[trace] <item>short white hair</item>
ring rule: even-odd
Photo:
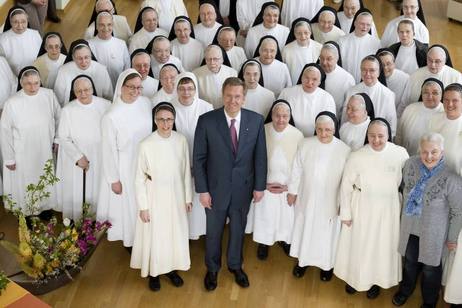
[[[419,147],[419,151],[420,153],[422,143],[427,142],[436,144],[441,150],[444,150],[444,138],[441,134],[434,132],[428,132],[430,133],[426,133],[420,138]]]

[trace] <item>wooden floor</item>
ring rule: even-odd
[[[139,277],[139,271],[129,269],[129,255],[119,242],[109,242],[104,240],[84,269],[74,282],[41,297],[45,301],[55,307],[219,307],[344,307],[392,307],[391,298],[396,289],[384,290],[377,300],[368,300],[363,293],[351,296],[344,293],[344,283],[334,277],[331,282],[326,283],[319,281],[319,269],[310,268],[303,279],[295,279],[291,273],[295,260],[284,255],[279,247],[271,248],[268,260],[263,262],[256,259],[256,246],[248,235],[245,244],[245,269],[249,275],[251,286],[247,289],[241,289],[233,281],[232,275],[224,269],[219,274],[219,286],[215,292],[206,292],[203,287],[204,263],[204,240],[191,242],[191,269],[182,275],[186,283],[181,289],[174,288],[166,279],[161,279],[162,291],[155,293],[150,291],[147,286],[147,280]],[[447,1],[439,0],[423,0],[428,25],[432,42],[446,45],[451,53],[455,68],[462,70],[462,24],[449,21],[445,17]],[[46,23],[46,31],[60,31],[67,45],[72,41],[81,37],[88,23],[94,1],[90,0],[72,0],[64,12],[58,12],[64,22],[60,24]],[[375,20],[378,30],[382,32],[388,19],[398,15],[398,11],[387,0],[365,0],[366,6],[375,13]],[[115,0],[119,13],[127,16],[133,28],[141,0]],[[0,231],[4,231],[10,239],[15,237],[16,229],[14,221],[11,217],[3,215],[0,208]],[[197,0],[186,0],[187,9],[195,21],[197,14]],[[406,307],[420,307],[420,292],[418,287]],[[0,8],[0,19],[4,20],[8,8],[13,1],[8,0],[6,5]],[[0,264],[12,259],[0,249]],[[327,4],[335,6],[330,0],[326,0]]]

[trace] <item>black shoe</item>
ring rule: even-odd
[[[216,289],[217,285],[217,272],[212,272],[208,271],[204,279],[204,285],[206,290],[208,291],[212,291]]]
[[[435,304],[423,304],[422,303],[421,308],[436,308],[437,305]],[[456,305],[451,305],[451,308],[455,306]]]
[[[320,273],[320,280],[322,281],[326,281],[324,282],[330,281],[333,275],[333,269],[332,269],[328,271],[321,270]]]
[[[183,279],[180,277],[176,271],[172,271],[172,272],[166,274],[166,275],[170,280],[175,287],[181,287],[184,283]]]
[[[159,276],[154,277],[150,276],[149,279],[149,288],[153,291],[159,291],[161,287],[160,282]]]
[[[124,245],[125,250],[130,254],[132,253],[132,247],[125,247]]]
[[[47,19],[52,22],[55,23],[60,23],[61,21],[60,17],[56,15],[50,15],[52,16],[47,16]]]
[[[392,299],[392,301],[393,305],[397,306],[401,306],[405,304],[408,298],[408,297],[404,295],[398,291],[398,292],[395,293]]]
[[[368,299],[374,299],[378,297],[380,293],[380,287],[376,285],[373,285],[367,292],[366,294]]]
[[[351,294],[355,294],[357,292],[356,289],[355,289],[351,286],[348,284],[346,284],[345,287],[345,292],[351,295]]]
[[[240,286],[244,288],[246,288],[250,285],[247,274],[241,269],[235,269],[237,270],[231,269],[228,270],[235,275],[235,282]]]
[[[51,210],[44,210],[46,211],[42,211],[38,216],[40,219],[40,220],[48,222],[49,221],[50,221],[53,216],[53,211]]]
[[[257,258],[260,260],[266,260],[268,256],[268,254],[269,246],[267,245],[262,244],[258,244],[257,251]]]
[[[290,244],[286,244],[288,243],[282,241],[278,242],[279,246],[283,249],[284,253],[288,256],[290,256],[290,246],[291,248]]]
[[[292,272],[295,277],[299,278],[303,277],[306,271],[307,267],[308,266],[302,267],[297,264],[294,267]]]

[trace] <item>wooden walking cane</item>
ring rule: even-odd
[[[83,172],[83,198],[82,201],[83,199],[82,207],[85,203],[86,195],[86,170],[84,167]]]

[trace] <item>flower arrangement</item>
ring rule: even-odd
[[[7,278],[3,271],[0,271],[0,296],[2,292],[5,288],[6,289],[7,284],[10,282]]]
[[[36,282],[42,283],[65,272],[71,278],[68,270],[79,267],[81,260],[88,255],[90,251],[97,243],[97,233],[106,231],[110,226],[110,222],[96,222],[90,211],[90,205],[86,203],[83,204],[82,216],[78,221],[74,222],[66,218],[61,222],[54,216],[49,222],[45,222],[36,217],[32,217],[28,227],[25,216],[20,210],[14,209],[15,204],[9,196],[4,196],[4,201],[19,220],[18,236],[19,245],[1,239],[0,244],[15,255],[22,270]],[[49,185],[53,185],[60,180],[54,176],[51,159],[44,166],[44,175],[40,176],[38,184],[31,184],[27,185],[26,202],[26,212],[38,215],[39,210],[38,203],[49,197],[50,193],[46,190]]]

